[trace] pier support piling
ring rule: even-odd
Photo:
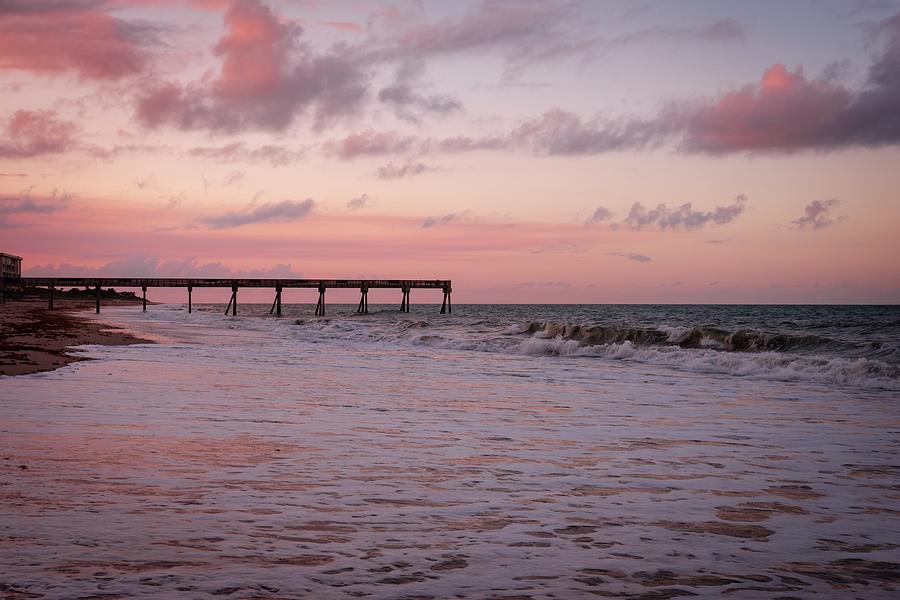
[[[143,312],[146,312],[147,308],[147,287],[145,284],[143,287],[142,285],[143,306]]]
[[[368,287],[363,286],[360,290],[361,292],[361,297],[360,302],[357,309],[357,313],[368,314],[368,303],[367,301]]]
[[[96,305],[95,309],[97,314],[101,313],[100,312],[100,308],[101,300],[100,302],[101,292],[101,285],[98,283],[95,288],[95,293]]]
[[[325,316],[325,293],[326,289],[325,286],[320,284],[319,288],[319,298],[316,309],[315,316]]]
[[[443,299],[440,314],[448,314],[452,313],[451,294],[452,289],[448,286],[443,287]]]
[[[192,286],[188,286],[187,288],[188,294],[188,309],[189,315],[192,311]]]
[[[276,286],[276,295],[271,309],[269,315],[273,314],[273,312],[280,316],[282,315],[282,303],[281,299],[282,293],[282,286]]]
[[[51,283],[48,287],[48,310],[54,310],[54,290],[55,286]]]
[[[410,312],[410,300],[409,302],[410,288],[407,286],[403,286],[402,291],[403,295],[400,310],[402,312]]]
[[[232,293],[231,298],[226,308],[225,314],[227,315],[230,309],[232,316],[236,316],[237,312],[237,296],[238,286],[232,286]]]

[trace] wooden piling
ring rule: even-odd
[[[319,298],[316,309],[316,316],[325,316],[325,294],[326,288],[324,284],[320,283],[319,288]]]
[[[143,287],[142,285],[143,305],[143,312],[146,312],[147,308],[147,287],[145,284]]]
[[[440,314],[448,314],[452,313],[451,295],[452,287],[448,284],[443,287],[443,299]]]
[[[400,310],[402,312],[410,312],[410,289],[411,289],[409,285],[403,285],[402,290],[402,300]]]
[[[96,314],[100,314],[100,306],[101,302],[100,299],[101,291],[101,287],[100,283],[97,283],[96,286],[95,290],[96,302]]]
[[[189,315],[192,311],[192,286],[188,286],[187,288],[188,294],[188,309]]]
[[[278,316],[282,316],[282,303],[281,299],[282,291],[282,286],[276,286],[276,295],[269,313],[270,315],[274,313]]]
[[[48,310],[54,310],[54,294],[55,286],[51,283],[48,287]]]

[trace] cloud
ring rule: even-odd
[[[335,46],[329,54],[316,54],[300,41],[302,27],[281,20],[259,0],[234,0],[225,16],[226,33],[212,49],[222,60],[219,75],[210,81],[203,79],[184,86],[172,82],[155,85],[144,91],[138,100],[137,115],[144,124],[152,128],[170,125],[186,130],[200,129],[221,133],[235,133],[251,129],[281,131],[291,125],[300,113],[310,112],[316,127],[322,127],[335,118],[355,112],[366,93],[367,77],[360,69],[360,62],[343,46]]]
[[[595,210],[593,214],[585,221],[586,225],[589,225],[593,223],[597,223],[610,220],[613,216],[613,213],[608,209],[602,206],[598,206]]]
[[[468,209],[457,213],[452,213],[436,216],[430,216],[425,218],[422,224],[422,228],[430,228],[436,226],[445,225],[462,221],[466,219],[469,215],[470,211]]]
[[[513,75],[528,66],[543,62],[574,58],[583,62],[596,59],[602,53],[637,42],[666,40],[679,41],[723,42],[744,39],[743,27],[735,21],[721,21],[706,25],[683,27],[652,27],[613,38],[607,38],[598,34],[602,18],[583,10],[586,6],[573,2],[558,2],[491,0],[478,3],[461,15],[448,16],[432,23],[420,20],[421,7],[404,11],[396,8],[378,10],[368,24],[373,36],[370,53],[379,60],[431,57],[498,50],[505,52],[507,75]]]
[[[292,221],[304,218],[311,214],[316,205],[311,198],[301,201],[286,200],[279,202],[263,204],[240,212],[231,212],[218,216],[214,216],[201,219],[200,223],[216,229],[233,228],[255,223]]]
[[[95,267],[68,263],[37,265],[26,269],[27,275],[49,277],[57,276],[88,277],[96,276],[111,277],[230,278],[297,278],[302,276],[294,270],[291,264],[279,264],[267,269],[253,269],[247,270],[230,268],[219,262],[202,262],[193,257],[166,260],[144,255],[130,256]]]
[[[345,159],[365,155],[449,153],[482,150],[527,150],[537,155],[572,156],[652,149],[672,143],[680,152],[708,154],[792,152],[802,150],[830,150],[853,147],[875,147],[900,144],[900,53],[900,13],[872,25],[870,36],[883,44],[869,68],[866,84],[860,90],[851,90],[836,81],[840,70],[830,65],[819,78],[809,78],[800,67],[791,70],[778,63],[765,70],[760,81],[712,98],[666,102],[657,115],[646,118],[596,116],[588,119],[555,107],[536,118],[524,121],[507,133],[491,136],[439,139],[404,136],[393,132],[377,133],[371,130],[347,138],[337,153]],[[507,25],[491,21],[504,14],[510,6],[502,2],[481,11],[490,16],[488,24],[473,24],[471,32],[461,27],[469,19],[429,26],[419,25],[408,30],[404,44],[426,54],[492,46],[509,39],[527,39],[536,34],[525,24],[537,25],[539,13],[553,22],[559,17],[554,9],[530,6]],[[645,35],[649,38],[683,37],[736,38],[743,34],[739,25],[729,21],[702,27],[648,31],[632,36],[631,42]],[[488,31],[498,34],[499,39],[480,39]]]
[[[265,145],[255,148],[247,148],[243,142],[235,142],[216,147],[195,147],[188,150],[189,156],[202,158],[224,163],[242,162],[247,163],[268,163],[275,167],[285,166],[302,158],[305,153],[301,150],[292,150],[283,146],[270,144]]]
[[[15,215],[25,215],[29,214],[36,215],[56,213],[67,208],[70,204],[72,196],[64,193],[60,194],[55,191],[49,198],[34,199],[28,196],[20,197],[0,196],[0,227],[10,226],[9,217]]]
[[[395,131],[377,132],[370,129],[357,133],[351,134],[336,142],[330,142],[326,144],[326,151],[333,153],[343,159],[348,160],[365,156],[378,156],[388,154],[395,154],[409,151],[417,141],[414,137],[400,135]]]
[[[650,262],[651,258],[648,256],[640,254],[628,252],[609,252],[608,254],[611,256],[623,257],[633,261],[643,263]]]
[[[822,229],[830,226],[836,222],[846,217],[840,217],[834,218],[831,214],[831,209],[837,207],[840,203],[838,199],[829,199],[825,200],[815,200],[805,206],[803,216],[792,221],[796,228],[801,229],[809,228],[815,230]]]
[[[55,111],[47,110],[34,111],[20,110],[14,113],[7,122],[3,138],[0,142],[0,158],[9,159],[23,159],[66,152],[76,146],[75,136],[79,129],[75,123],[59,119]]]
[[[365,27],[359,23],[343,21],[321,21],[321,24],[327,27],[341,31],[356,33],[362,33],[365,31]]]
[[[148,61],[147,46],[155,43],[156,29],[145,23],[130,22],[116,18],[102,10],[104,3],[88,0],[64,2],[56,0],[3,0],[0,4],[0,69],[17,70],[52,74],[64,72],[74,72],[84,79],[115,80],[144,72]]]
[[[511,132],[510,137],[511,141],[531,148],[536,154],[559,155],[590,155],[609,152],[648,148],[656,146],[663,142],[667,127],[664,123],[657,121],[626,120],[612,121],[597,119],[585,122],[572,113],[559,109],[553,109],[546,112],[540,117],[524,123]]]
[[[378,168],[376,176],[380,179],[395,179],[413,176],[436,170],[435,168],[420,162],[410,162],[403,164],[396,165],[392,162],[384,166]]]
[[[363,194],[360,196],[352,199],[346,203],[346,209],[353,211],[359,210],[363,208],[368,204],[369,198],[367,194]]]
[[[623,222],[633,229],[639,230],[647,226],[654,225],[662,229],[698,229],[708,224],[725,224],[734,220],[742,214],[746,207],[746,196],[738,195],[731,205],[717,207],[709,212],[694,210],[690,202],[671,209],[664,203],[651,210],[646,208],[639,202],[634,203]]]
[[[676,118],[684,119],[686,129],[682,145],[684,150],[717,154],[736,152],[774,152],[806,149],[827,150],[857,146],[874,147],[900,144],[900,44],[900,13],[875,24],[872,37],[885,40],[883,49],[870,66],[866,86],[855,92],[832,81],[827,75],[816,79],[808,79],[800,68],[790,71],[780,64],[773,65],[765,72],[760,82],[726,94],[714,102],[688,110]]]
[[[228,186],[236,184],[242,181],[245,175],[243,171],[238,170],[234,170],[223,179],[222,186]]]
[[[393,83],[381,89],[378,94],[378,100],[391,107],[399,118],[416,124],[420,123],[422,114],[443,116],[464,109],[462,104],[456,97],[446,94],[435,94],[426,96],[415,91],[416,87],[421,86],[420,79],[424,70],[424,66],[422,60],[408,60],[398,69]]]

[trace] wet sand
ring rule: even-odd
[[[12,376],[53,370],[85,358],[70,353],[70,347],[92,344],[107,345],[121,345],[150,342],[130,333],[107,324],[79,316],[79,312],[94,311],[92,301],[59,299],[55,303],[55,310],[49,312],[46,299],[30,298],[0,304],[0,375]],[[103,306],[134,306],[136,301],[104,299]]]

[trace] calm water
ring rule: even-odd
[[[159,340],[155,345],[83,348],[88,360],[52,373],[0,379],[0,591],[24,597],[259,598],[668,598],[894,598],[900,575],[900,490],[897,334],[900,315],[896,307],[455,306],[452,317],[422,305],[403,315],[392,305],[359,317],[350,306],[330,306],[327,318],[315,318],[311,306],[287,306],[282,319],[267,317],[268,306],[240,305],[238,318],[222,316],[223,306],[204,306],[189,316],[181,306],[109,309],[101,316]]]

